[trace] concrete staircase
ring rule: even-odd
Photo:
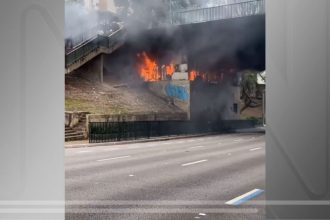
[[[117,31],[113,32],[108,35],[99,35],[97,34],[92,38],[84,42],[69,52],[65,54],[65,74],[68,74],[72,72],[101,54],[110,54],[119,48],[124,44],[126,37],[126,30],[122,25]]]
[[[74,141],[84,140],[87,139],[86,134],[86,114],[88,113],[79,113],[75,116],[77,120],[77,123],[74,124],[72,128],[69,123],[65,125],[65,142]]]
[[[80,131],[69,127],[70,126],[65,126],[65,142],[73,141],[84,140],[85,138],[83,132],[84,131]]]

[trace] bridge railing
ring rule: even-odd
[[[252,0],[250,1],[217,6],[205,8],[189,9],[172,10],[171,23],[175,25],[179,25],[195,23],[200,23],[210,21],[221,20],[249,16],[254,15],[265,14],[265,0]]]

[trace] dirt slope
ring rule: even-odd
[[[65,105],[66,111],[87,111],[96,114],[116,114],[139,113],[182,113],[180,109],[164,100],[157,97],[145,89],[143,85],[123,84],[122,82],[114,81],[108,81],[104,85],[97,82],[93,82],[82,78],[77,75],[71,75],[66,77],[65,84]]]

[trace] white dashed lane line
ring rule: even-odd
[[[256,148],[255,148],[248,150],[251,151],[255,151],[263,149],[260,147]]]
[[[118,148],[113,148],[111,149],[103,149],[101,150],[107,152],[116,151],[120,149]]]
[[[201,148],[205,148],[205,146],[195,146],[188,149],[196,149]]]
[[[93,152],[89,150],[90,151],[86,150],[84,151],[79,151],[78,154],[83,154]]]
[[[244,141],[243,140],[243,139],[237,139],[233,141],[237,143],[238,142]]]
[[[97,162],[101,162],[115,160],[129,158],[132,156],[126,155],[128,156],[123,156],[119,157],[109,158],[97,160]]]
[[[183,164],[180,166],[186,167],[187,166],[194,165],[206,162],[209,160],[201,160],[199,161],[192,162],[184,164]]]

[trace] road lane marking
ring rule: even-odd
[[[205,146],[195,146],[188,149],[196,149],[201,148],[205,148]]]
[[[131,157],[132,156],[127,155],[129,156],[124,156],[112,158],[103,159],[97,160],[97,162],[101,162],[105,161],[114,160],[123,159]]]
[[[264,191],[265,190],[255,189],[251,191],[235,198],[231,200],[226,202],[225,204],[230,205],[232,205],[237,206],[242,204],[252,199],[257,197],[263,193]]]
[[[241,142],[243,140],[241,139],[235,139],[234,142]]]
[[[207,160],[201,160],[199,161],[192,162],[184,164],[180,165],[183,166],[183,167],[197,164],[209,161]]]
[[[126,149],[137,149],[142,147],[140,146],[131,146]]]
[[[103,151],[108,152],[119,150],[119,148],[114,148],[110,149],[103,149]]]
[[[255,151],[263,149],[260,147],[256,148],[255,148],[248,150],[251,151]]]
[[[77,153],[82,154],[93,152],[91,151],[89,151],[85,150],[87,151],[80,151]]]

